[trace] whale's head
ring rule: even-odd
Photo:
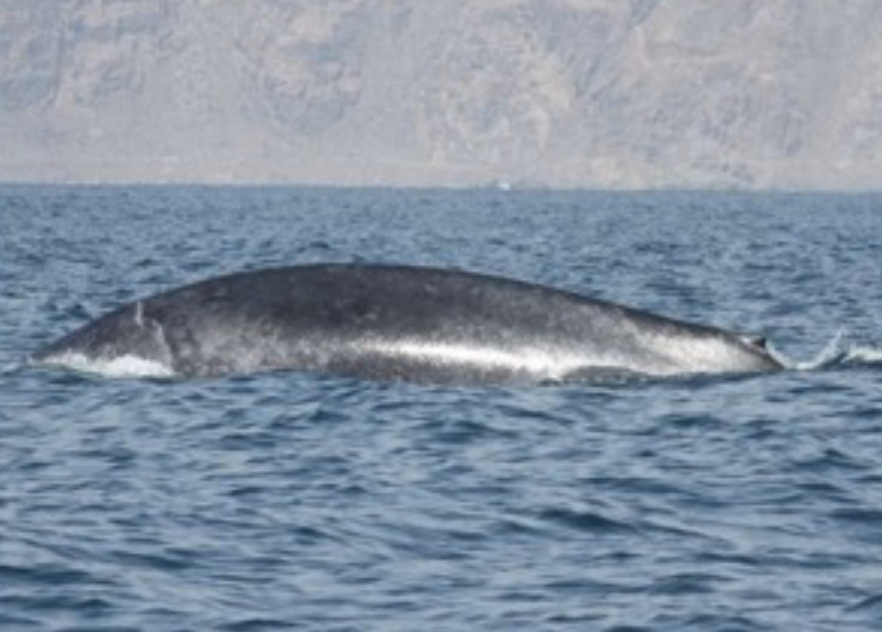
[[[146,315],[143,302],[137,302],[98,319],[39,350],[30,359],[36,363],[60,365],[87,371],[119,375],[143,375],[166,376],[174,375],[173,356],[166,340],[164,329],[159,321]]]

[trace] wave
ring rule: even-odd
[[[845,330],[841,329],[826,343],[814,357],[806,361],[798,361],[771,347],[769,352],[787,369],[799,371],[811,371],[834,367],[851,366],[870,366],[882,363],[882,346],[872,343],[850,341]]]
[[[43,358],[38,364],[57,366],[85,373],[97,374],[105,377],[118,378],[168,378],[177,376],[174,371],[161,363],[132,355],[126,355],[114,358],[90,358],[82,354],[68,352]]]

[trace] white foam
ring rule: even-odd
[[[815,357],[808,361],[802,362],[791,362],[792,368],[801,371],[809,371],[814,370],[834,364],[842,360],[845,355],[842,342],[845,334],[844,330],[840,329],[826,344]]]
[[[46,358],[42,363],[51,365],[60,366],[82,372],[98,374],[106,377],[125,378],[158,377],[162,378],[175,377],[175,372],[168,367],[159,362],[132,355],[125,355],[113,358],[90,358],[82,354],[69,352]]]
[[[865,364],[869,364],[882,363],[882,347],[872,347],[856,346],[849,349],[846,355],[845,361]]]
[[[837,365],[852,364],[874,364],[882,362],[882,347],[877,346],[849,343],[846,339],[846,334],[844,330],[839,330],[813,358],[807,361],[797,361],[789,358],[776,350],[770,348],[774,358],[788,368],[800,371],[810,371]]]

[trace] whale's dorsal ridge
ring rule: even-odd
[[[35,360],[60,360],[73,356],[100,361],[137,357],[184,376],[208,376],[284,369],[303,370],[371,379],[453,383],[539,383],[577,376],[641,375],[666,376],[702,373],[741,373],[782,369],[768,351],[765,338],[748,336],[660,316],[566,291],[507,278],[449,269],[382,264],[326,263],[246,271],[209,279],[145,298],[100,318],[34,354]]]

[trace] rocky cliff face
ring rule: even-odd
[[[303,182],[469,185],[502,182],[529,185],[605,187],[707,186],[818,188],[880,187],[882,180],[882,4],[876,0],[677,0],[446,0],[435,2],[412,0],[0,0],[0,180],[100,181]]]

